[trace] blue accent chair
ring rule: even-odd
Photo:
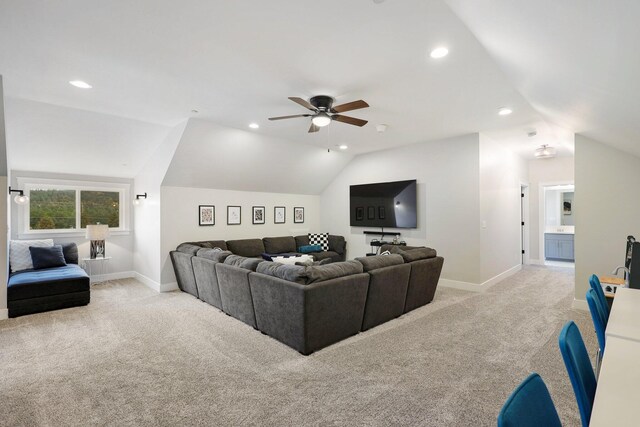
[[[559,346],[576,398],[582,422],[582,427],[588,427],[596,391],[596,378],[583,340],[577,325],[572,321],[568,321],[562,329],[559,336]]]
[[[508,398],[498,415],[497,422],[497,427],[537,427],[541,426],[550,427],[561,427],[561,423],[556,409],[546,386],[541,377],[536,373],[531,373],[512,393]]]
[[[604,353],[605,345],[605,315],[602,308],[600,303],[599,303],[597,294],[594,289],[589,289],[586,294],[586,298],[594,325],[600,349],[600,357],[602,357]]]
[[[605,328],[607,323],[610,311],[605,295],[598,277],[593,273],[589,279],[589,283],[591,287],[596,293],[600,302],[604,309],[605,319]]]

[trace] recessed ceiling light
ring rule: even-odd
[[[348,149],[348,146],[343,144],[344,145],[339,145],[339,149],[344,150]]]
[[[503,107],[498,110],[498,114],[502,116],[510,115],[512,112],[513,111],[509,108]]]
[[[256,123],[253,123],[249,124],[249,127],[253,129],[258,129],[259,127],[260,126]]]
[[[92,88],[93,87],[89,84],[83,81],[79,80],[73,80],[68,82],[77,88],[88,89]]]
[[[443,58],[443,57],[447,56],[449,52],[447,48],[445,47],[439,47],[431,51],[430,56],[435,59]]]

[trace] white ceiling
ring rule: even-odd
[[[640,157],[640,85],[637,80],[640,75],[640,57],[637,44],[640,39],[640,2],[631,0],[596,1],[590,0],[547,0],[525,1],[501,0],[447,0],[447,2],[504,71],[513,85],[545,119],[575,132],[608,144]]]
[[[320,4],[307,0],[278,0],[255,2],[195,0],[65,1],[24,0],[0,4],[0,68],[7,96],[121,116],[164,125],[174,125],[199,109],[198,118],[241,130],[254,121],[262,126],[254,133],[322,147],[347,144],[353,154],[468,133],[506,128],[519,128],[541,120],[541,116],[525,100],[480,43],[443,1],[405,0],[375,4],[370,0],[325,0]],[[317,94],[335,95],[338,103],[364,98],[372,107],[349,114],[371,121],[363,129],[336,122],[316,134],[308,135],[309,119],[268,122],[267,117],[307,112],[286,97],[290,96],[310,97]],[[435,60],[428,55],[432,47],[447,45],[451,52],[445,59]],[[75,88],[66,83],[73,79],[86,80],[95,87],[89,91]],[[510,117],[497,116],[497,108],[507,106],[515,111]],[[378,134],[374,128],[379,122],[389,125],[386,133]]]
[[[372,0],[339,1],[281,0],[253,2],[200,0],[64,1],[24,0],[0,3],[0,69],[7,99],[7,132],[11,168],[50,171],[67,167],[66,172],[85,173],[88,158],[101,158],[106,175],[133,176],[170,127],[199,111],[197,118],[227,127],[245,130],[251,121],[262,125],[254,134],[268,137],[264,141],[287,141],[323,148],[347,143],[351,155],[390,147],[481,131],[493,138],[513,145],[525,156],[544,141],[556,145],[560,155],[572,155],[574,131],[640,156],[639,88],[640,62],[635,45],[640,38],[640,2],[618,0],[610,2],[575,0],[552,1],[474,0],[388,0],[376,5]],[[339,103],[364,98],[372,107],[348,113],[370,121],[363,129],[336,122],[316,134],[307,134],[308,119],[268,122],[267,117],[307,112],[286,97],[308,97],[318,94],[334,95]],[[447,45],[451,54],[440,61],[427,56],[433,47]],[[84,79],[95,87],[90,90],[76,89],[67,83],[73,79]],[[502,118],[495,114],[500,106],[512,107],[514,114]],[[377,123],[389,125],[384,135],[374,131]],[[59,118],[48,103],[66,108]],[[539,132],[535,139],[525,136],[533,128]]]

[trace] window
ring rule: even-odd
[[[128,199],[129,189],[129,184],[124,184],[66,181],[30,178],[18,178],[19,186],[24,188],[25,194],[29,196],[29,203],[22,207],[21,223],[19,227],[23,235],[43,234],[83,234],[88,224],[108,224],[111,231],[127,231],[128,205],[124,201]]]

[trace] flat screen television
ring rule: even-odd
[[[417,190],[416,180],[401,181],[355,185],[350,186],[350,225],[360,227],[417,228],[417,202],[416,198]]]

